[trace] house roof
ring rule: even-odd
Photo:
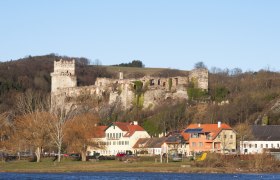
[[[185,140],[189,140],[190,134],[193,133],[211,133],[214,140],[218,134],[223,130],[232,130],[232,129],[229,125],[222,123],[219,129],[218,124],[190,124],[184,131],[183,129],[182,136],[183,136]]]
[[[185,141],[185,140],[182,134],[178,132],[172,132],[174,133],[169,133],[165,141],[166,143],[171,144],[177,144],[184,143]]]
[[[255,139],[255,140],[268,141],[280,141],[280,125],[267,125],[263,126],[257,125],[251,126],[252,128],[252,132]]]
[[[128,122],[114,122],[112,123],[104,129],[104,134],[107,128],[108,129],[110,127],[115,125],[116,126],[121,129],[121,130],[126,132],[126,134],[124,134],[124,137],[129,137],[133,135],[136,131],[145,131],[142,127],[137,124],[137,125],[132,124]]]
[[[95,137],[97,138],[101,138],[105,137],[105,129],[107,129],[107,126],[98,126],[96,131],[95,132]]]
[[[137,125],[127,125],[128,130],[126,134],[125,133],[124,137],[129,137],[133,135],[136,131],[145,131],[141,126]]]
[[[142,138],[138,139],[138,140],[133,147],[134,148],[161,148],[161,145],[165,142],[166,138],[167,137],[162,137],[160,138]]]
[[[138,140],[133,147],[134,148],[140,148],[145,146],[150,139],[151,138],[139,138]]]

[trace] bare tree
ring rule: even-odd
[[[65,98],[62,98],[63,100],[59,105],[54,103],[53,101],[51,111],[52,116],[53,117],[48,120],[48,126],[50,130],[50,134],[52,141],[55,145],[57,147],[58,157],[58,162],[62,161],[61,160],[62,144],[63,146],[65,135],[65,129],[69,119],[71,115],[71,112],[66,109],[65,100]]]
[[[12,122],[8,120],[9,113],[5,112],[1,114],[0,115],[0,152],[5,152],[9,150],[10,141],[13,131],[13,126]],[[3,155],[2,158],[4,157]]]
[[[98,120],[97,116],[94,115],[90,113],[85,113],[87,114],[83,114],[76,116],[67,123],[67,126],[66,135],[65,139],[67,143],[67,147],[69,151],[73,151],[81,153],[82,159],[82,161],[86,161],[87,150],[89,146],[98,146],[99,143],[95,142],[93,139],[97,134],[97,124],[99,120]]]
[[[236,130],[237,134],[237,147],[241,145],[241,148],[245,147],[244,146],[243,142],[246,140],[249,140],[253,138],[253,135],[251,127],[246,123],[239,123],[241,124],[237,124],[234,129]],[[239,144],[240,143],[242,144]]]
[[[207,69],[206,64],[205,66],[204,62],[200,61],[200,62],[195,63],[194,68],[197,69],[204,68],[202,69]]]
[[[35,150],[35,154],[37,158],[37,162],[40,162],[41,155],[42,151],[42,147],[46,146],[49,142],[49,131],[46,127],[47,121],[49,117],[49,113],[48,112],[50,103],[49,102],[49,98],[39,92],[36,92],[29,90],[27,92],[20,94],[17,98],[17,109],[21,115],[17,118],[15,123],[17,136],[19,141],[23,140],[28,144],[32,146]]]

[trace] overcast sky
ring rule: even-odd
[[[185,0],[86,0],[8,0],[0,2],[0,60],[3,61],[20,58],[30,55],[34,56],[55,53],[63,55],[88,58],[92,60],[99,59],[103,65],[109,65],[136,60],[140,60],[148,67],[163,67],[189,70],[193,68],[194,64],[199,61],[203,61],[208,67],[232,68],[239,67],[245,70],[258,70],[264,68],[280,71],[280,0],[206,0],[202,1],[198,0],[189,1]]]

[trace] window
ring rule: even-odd
[[[268,148],[268,144],[266,144],[266,148]]]
[[[119,139],[122,135],[121,132],[120,134],[119,132]]]
[[[279,142],[277,145],[277,148],[279,148]]]
[[[113,141],[113,145],[116,145],[116,141]]]
[[[249,144],[249,148],[251,148],[251,144]]]
[[[274,147],[272,143],[271,146],[272,149]]]
[[[263,148],[263,144],[261,144],[261,148]]]
[[[203,142],[199,142],[199,147],[203,147]]]
[[[233,139],[233,135],[230,135],[230,139]]]
[[[220,135],[218,135],[218,138],[220,138]]]
[[[196,143],[194,142],[192,142],[192,146],[195,147],[196,145]]]
[[[228,138],[226,137],[228,136],[224,135],[224,139]]]
[[[244,144],[244,148],[246,148],[246,144]]]
[[[257,144],[255,144],[255,148],[257,148]]]
[[[191,138],[198,138],[199,137],[198,133],[193,133],[192,135],[191,133]]]

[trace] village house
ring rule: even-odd
[[[102,155],[115,155],[118,153],[126,153],[129,151],[133,153],[135,153],[133,147],[137,141],[141,138],[148,138],[150,137],[148,133],[140,126],[139,126],[137,121],[133,121],[132,123],[124,122],[114,122],[112,123],[108,126],[100,126],[98,127],[99,131],[97,137],[93,138],[93,140],[102,144],[104,148],[98,149],[94,147],[89,147],[88,149],[88,153],[89,155],[93,155],[95,153],[99,153]]]
[[[187,142],[188,146],[188,150],[187,155],[191,156],[195,153],[200,152],[205,152],[205,151],[221,153],[231,153],[236,152],[236,133],[229,125],[219,122],[217,123],[219,124],[190,124],[182,133],[183,136]]]
[[[149,156],[160,155],[164,153],[166,153],[166,151],[163,151],[166,149],[166,145],[165,143],[166,137],[162,137],[160,138],[154,137],[156,138],[140,138],[133,147],[133,148],[139,156],[140,155],[145,155]]]
[[[187,149],[187,145],[183,137],[180,132],[171,132],[166,135],[166,136],[158,138],[142,138],[137,141],[133,148],[136,150],[137,154],[147,155],[149,156],[158,155],[162,155],[167,153],[175,156],[179,154],[186,155]]]
[[[258,125],[253,125],[252,127],[251,125],[252,134],[253,138],[251,140],[241,141],[240,144],[240,152],[243,154],[253,154],[266,152],[275,150],[279,149],[280,151],[280,125],[266,125],[262,126]]]

